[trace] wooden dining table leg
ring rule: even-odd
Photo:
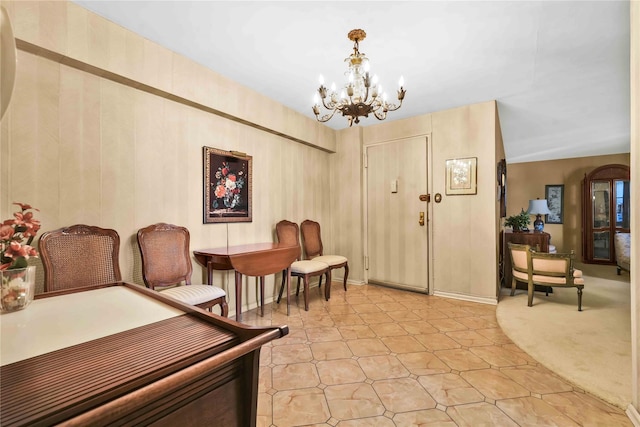
[[[213,284],[213,270],[214,270],[212,261],[208,261],[207,264],[207,284],[210,286],[214,285]]]
[[[240,322],[242,319],[242,274],[236,271],[235,274],[235,282],[236,304],[236,321]]]
[[[261,316],[264,317],[264,300],[265,282],[265,278],[264,276],[260,276],[260,300],[261,312]]]

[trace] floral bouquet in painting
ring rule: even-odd
[[[38,257],[38,251],[30,245],[40,228],[40,222],[33,217],[34,208],[27,204],[19,203],[13,203],[20,206],[20,211],[14,213],[14,218],[3,221],[0,227],[0,275],[2,279],[0,297],[0,308],[4,311],[13,311],[25,308],[34,299],[35,283],[35,266],[27,266],[27,260],[31,257]]]
[[[222,203],[227,209],[233,209],[239,206],[241,202],[241,191],[245,184],[244,172],[242,170],[235,172],[231,170],[228,162],[223,162],[215,174],[216,181],[218,182],[210,184],[214,187],[215,198],[212,203],[212,209],[220,209],[224,207],[219,204]]]

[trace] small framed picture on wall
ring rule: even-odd
[[[564,185],[545,185],[545,197],[551,214],[547,214],[545,217],[545,223],[550,224],[563,224],[563,207]]]
[[[477,193],[477,157],[468,158],[452,159],[446,160],[445,195],[473,195]]]

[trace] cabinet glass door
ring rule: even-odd
[[[610,183],[607,181],[592,182],[592,195],[593,201],[592,205],[593,209],[593,228],[606,228],[610,226],[610,218],[609,211],[610,201],[609,197],[610,193]]]
[[[582,250],[583,261],[587,263],[606,264],[615,265],[615,249],[613,243],[615,234],[619,232],[629,232],[631,219],[630,182],[630,169],[627,165],[615,164],[599,166],[590,173],[585,175],[582,188],[582,201],[583,205],[582,214]]]
[[[610,181],[594,181],[592,184],[592,215],[593,221],[592,225],[593,231],[592,238],[593,258],[598,259],[607,260],[611,258],[610,247],[610,234],[609,229],[611,224],[610,209],[611,204],[610,195],[611,194]]]
[[[615,222],[616,228],[622,229],[621,231],[630,229],[630,182],[627,180],[614,180],[615,196],[615,209],[616,213]]]

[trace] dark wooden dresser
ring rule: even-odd
[[[171,426],[256,426],[259,359],[261,345],[288,334],[288,327],[252,327],[206,312],[137,285],[117,283],[87,290],[63,291],[40,295],[26,310],[1,314],[2,340],[0,377],[0,422],[2,426],[129,426],[138,425]]]
[[[530,246],[541,252],[549,252],[550,234],[543,232],[536,232],[532,231],[526,232],[514,232],[509,229],[501,231],[501,236],[500,243],[502,286],[510,288],[511,284],[512,276],[511,259],[508,248],[508,243],[525,244]],[[518,289],[527,289],[526,284],[518,282],[516,285]],[[548,288],[544,287],[545,292]]]

